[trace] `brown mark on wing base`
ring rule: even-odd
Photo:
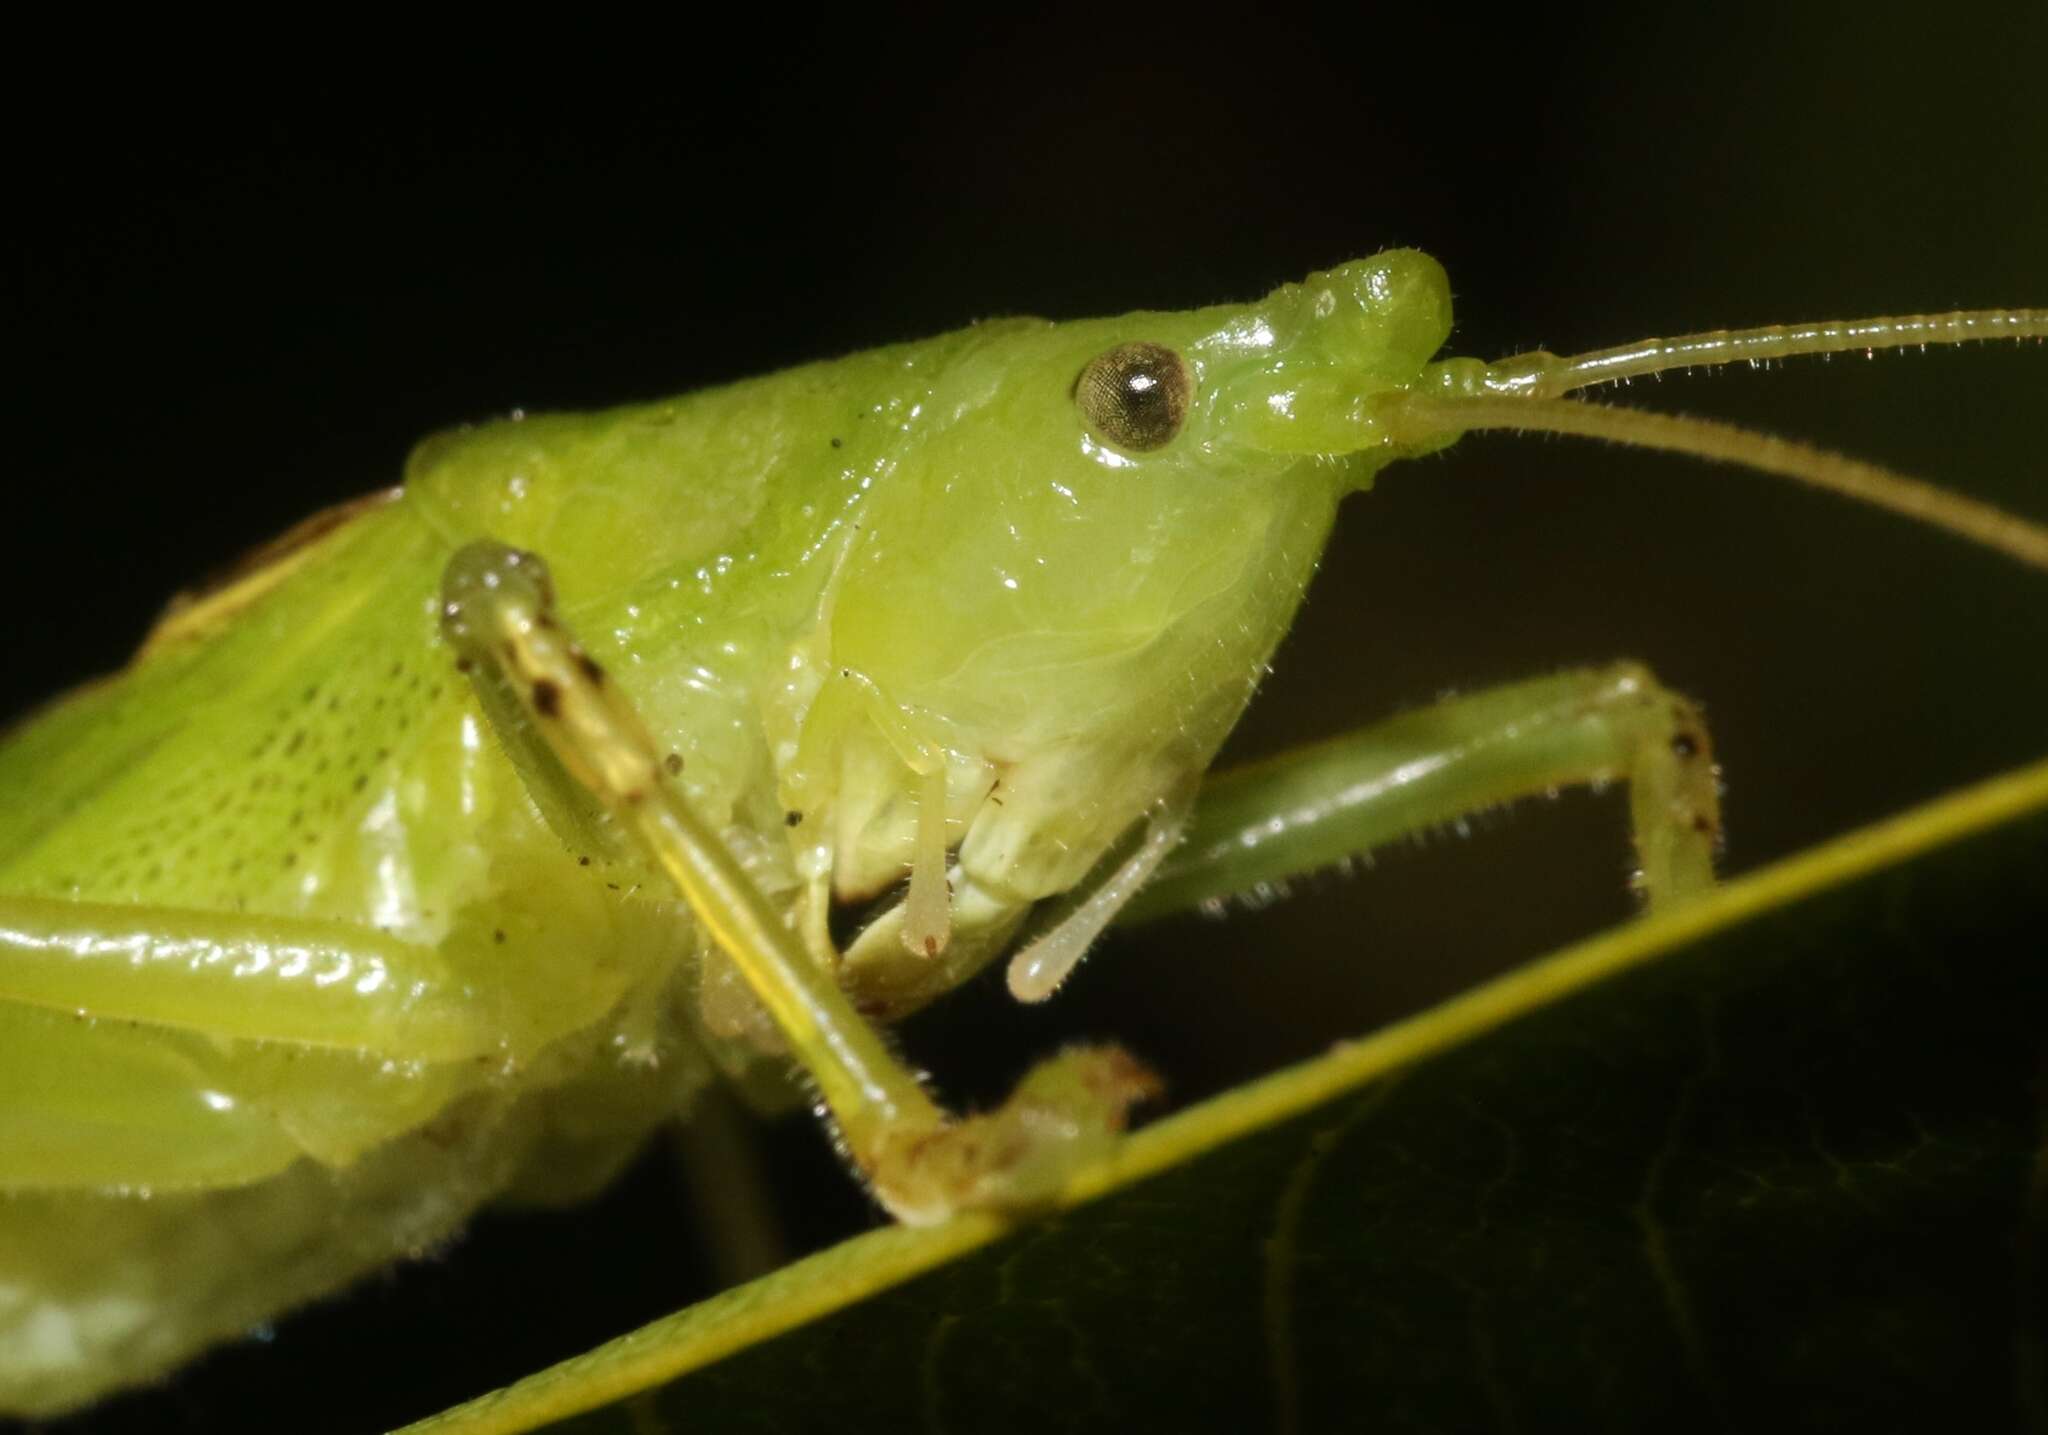
[[[134,655],[137,662],[176,643],[207,638],[291,575],[321,543],[358,517],[397,499],[403,490],[395,485],[322,510],[299,522],[279,536],[255,548],[190,589],[174,596]]]

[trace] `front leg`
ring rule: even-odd
[[[1666,909],[1711,889],[1721,830],[1718,775],[1705,722],[1695,703],[1666,688],[1641,664],[1579,669],[1457,697],[1212,779],[1204,785],[1187,840],[1123,915],[1126,921],[1167,914],[1328,865],[1501,804],[1574,786],[1626,782],[1638,863],[1635,885],[1651,911]]]
[[[1029,1074],[1005,1106],[984,1116],[957,1120],[937,1106],[801,942],[720,838],[688,805],[630,699],[560,626],[545,565],[537,556],[486,541],[457,552],[444,574],[444,631],[520,773],[546,811],[571,813],[580,828],[593,810],[605,814],[671,878],[712,940],[726,953],[815,1084],[851,1157],[886,1208],[905,1222],[929,1224],[965,1207],[1025,1207],[1047,1200],[1121,1129],[1129,1106],[1154,1091],[1155,1080],[1119,1049],[1082,1047],[1061,1053]]]

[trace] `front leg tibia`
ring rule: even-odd
[[[1595,674],[1594,721],[1607,723],[1616,751],[1626,754],[1632,831],[1639,861],[1635,885],[1649,907],[1655,911],[1700,894],[1714,885],[1714,863],[1723,843],[1719,770],[1705,718],[1695,702],[1662,686],[1645,666],[1626,662]]]

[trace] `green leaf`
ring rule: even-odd
[[[416,1432],[751,1430],[1503,1429],[2048,1428],[2048,1344],[2044,1344],[2048,970],[2041,927],[2048,862],[2048,762],[1873,827],[1732,884],[1689,910],[1592,939],[1370,1036],[1143,1129],[1071,1190],[1072,1210],[1013,1228],[988,1217],[862,1236],[420,1425]]]

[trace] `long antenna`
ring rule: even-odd
[[[1583,388],[1683,368],[1770,361],[1805,355],[1999,339],[2048,338],[2048,309],[2001,309],[1714,331],[1667,339],[1656,338],[1566,358],[1538,350],[1489,365],[1457,359],[1430,366],[1419,386],[1382,397],[1378,413],[1390,442],[1421,446],[1471,430],[1496,429],[1587,437],[1750,467],[1883,508],[1998,551],[2032,568],[2048,572],[2048,527],[1889,469],[1805,443],[1711,420],[1616,407],[1560,397]]]
[[[1450,432],[1496,429],[1575,435],[1728,462],[1796,480],[1922,521],[2003,553],[2031,567],[2048,571],[2048,529],[1998,508],[1873,464],[1810,445],[1719,422],[1564,399],[1528,399],[1490,396],[1444,397],[1409,392],[1386,402],[1381,414],[1396,442],[1423,442]]]
[[[1886,316],[1694,333],[1673,338],[1654,338],[1564,358],[1539,350],[1488,365],[1483,385],[1487,392],[1552,399],[1589,387],[1680,369],[1722,366],[1740,362],[1758,364],[1802,356],[1972,342],[2048,338],[2048,309],[2013,308]]]

